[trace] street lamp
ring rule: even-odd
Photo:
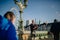
[[[20,11],[20,28],[18,28],[23,30],[23,21],[22,17],[23,9],[27,7],[27,4],[28,0],[20,0],[20,2],[17,1],[19,0],[14,0],[15,4],[18,5],[18,6],[20,9],[19,13]],[[22,3],[22,1],[23,1],[23,2]]]
[[[21,32],[18,34],[20,34],[24,31],[23,22],[22,16],[23,10],[23,9],[27,7],[27,4],[28,0],[20,0],[20,2],[17,1],[19,0],[14,0],[15,4],[18,5],[18,6],[20,9],[19,13],[20,11],[20,19],[19,23],[20,25],[18,29],[18,32]]]

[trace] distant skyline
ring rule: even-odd
[[[40,22],[42,23],[47,21],[49,24],[49,22],[53,22],[54,19],[58,19],[56,20],[60,21],[60,0],[28,0],[28,5],[26,9],[24,9],[23,14],[23,18],[24,22],[27,20],[34,19],[42,21]],[[0,14],[3,15],[5,15],[3,14],[10,10],[12,9],[10,8],[16,8],[17,12],[17,14],[15,10],[13,11],[15,14],[16,16],[16,13],[19,18],[19,11],[18,13],[19,9],[18,6],[15,4],[13,0],[0,0]]]

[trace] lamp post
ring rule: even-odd
[[[15,4],[18,5],[18,6],[20,10],[19,13],[20,11],[20,19],[19,23],[20,25],[18,29],[18,32],[21,32],[18,34],[20,34],[24,31],[23,22],[22,16],[23,10],[23,9],[27,7],[27,4],[28,0],[20,0],[20,2],[17,1],[19,0],[14,0]]]
[[[23,9],[27,7],[27,4],[28,0],[23,0],[25,1],[21,0],[20,1],[19,3],[17,0],[14,0],[15,4],[18,5],[18,6],[20,9],[19,13],[20,11],[20,28],[18,29],[22,28],[20,29],[23,30],[23,21],[22,17]],[[23,2],[22,3],[22,1],[23,1]]]

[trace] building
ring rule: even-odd
[[[26,26],[32,23],[32,20],[27,20],[26,22]]]

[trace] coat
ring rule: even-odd
[[[51,27],[50,32],[55,33],[56,33],[60,32],[60,22],[55,22],[57,23],[53,23]]]
[[[15,27],[14,26],[9,20],[5,18],[0,15],[0,40],[17,40]]]

